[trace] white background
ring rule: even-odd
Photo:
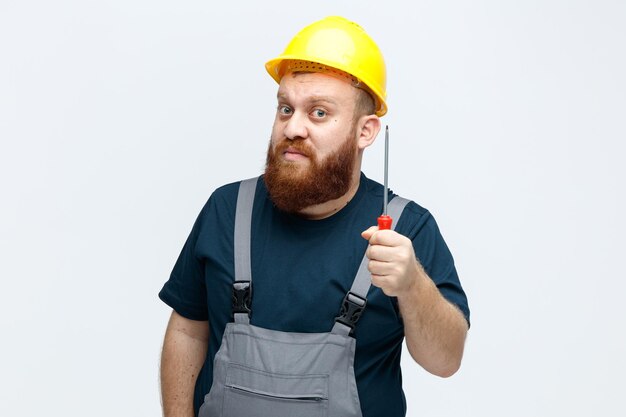
[[[368,1],[263,2],[157,1],[0,1],[0,331],[0,416],[159,416],[158,358],[169,309],[157,298],[197,214],[215,186],[261,173],[275,107],[276,85],[262,68],[302,26],[328,15],[341,14],[361,24],[380,45],[388,65],[389,126],[392,140],[390,182],[394,191],[417,201],[434,213],[454,256],[472,308],[472,323],[462,370],[449,380],[432,377],[404,356],[403,367],[410,416],[623,416],[626,365],[625,278],[622,263],[626,247],[624,142],[626,138],[626,4],[622,1],[525,0],[380,2]],[[372,178],[382,180],[382,140],[366,153],[364,171]]]

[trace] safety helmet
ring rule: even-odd
[[[353,84],[368,91],[373,97],[375,101],[377,116],[382,116],[387,112],[386,97],[386,70],[383,57],[377,45],[359,25],[342,17],[336,16],[330,16],[307,26],[297,33],[280,56],[265,63],[266,70],[278,84],[287,72],[298,70],[308,72],[326,72],[334,68],[348,74],[353,77]]]

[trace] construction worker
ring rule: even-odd
[[[413,359],[430,373],[447,378],[460,367],[469,320],[469,308],[450,253],[431,214],[419,205],[388,192],[393,230],[379,230],[374,224],[383,210],[384,188],[361,173],[362,152],[373,143],[381,128],[380,118],[387,112],[385,66],[380,50],[360,26],[341,17],[329,17],[301,29],[280,56],[266,63],[267,72],[278,82],[277,107],[263,176],[223,186],[214,191],[199,215],[169,278],[158,296],[173,309],[164,340],[161,368],[162,399],[165,417],[272,416],[368,416],[393,417],[406,415],[406,403],[401,382],[400,357],[403,339]]]

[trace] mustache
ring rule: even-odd
[[[285,152],[289,148],[298,152],[305,156],[310,157],[314,152],[310,146],[306,144],[301,140],[290,140],[284,139],[279,143],[277,144],[274,150],[274,155],[279,155]]]

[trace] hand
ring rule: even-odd
[[[412,242],[406,237],[392,230],[379,230],[377,226],[373,226],[361,233],[361,236],[370,242],[366,254],[369,260],[368,269],[372,276],[372,284],[382,290],[388,296],[401,296],[409,293],[415,286],[419,273],[422,269],[415,256]]]

